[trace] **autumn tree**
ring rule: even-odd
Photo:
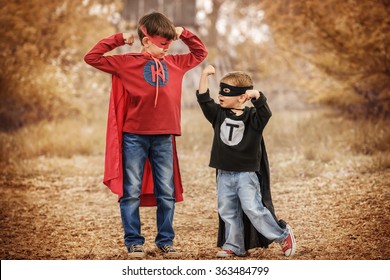
[[[312,100],[335,106],[356,115],[390,116],[390,22],[389,18],[390,10],[390,1],[384,0],[360,1],[355,0],[345,1],[328,0],[324,1],[304,0],[277,1],[263,0],[259,7],[265,11],[265,21],[270,27],[273,39],[278,48],[290,59],[304,60],[313,65],[323,73],[314,78],[308,70],[306,74],[308,78],[305,83],[312,93]]]
[[[95,41],[104,34],[109,34],[113,31],[103,32],[110,28],[109,17],[120,5],[115,5],[115,1],[96,0],[92,1],[39,0],[31,1],[10,1],[0,0],[0,113],[0,130],[7,131],[15,129],[24,125],[37,122],[44,119],[51,119],[72,114],[75,110],[71,96],[76,94],[77,89],[81,86],[79,78],[75,74],[79,75],[83,55],[92,46],[91,37]]]
[[[264,0],[260,1],[244,0],[237,1],[229,0],[213,0],[209,27],[214,35],[210,39],[216,41],[211,45],[218,48],[217,54],[229,55],[233,67],[249,70],[268,84],[274,83],[276,88],[278,83],[281,91],[286,91],[286,87],[293,91],[306,92],[308,101],[332,106],[355,116],[390,116],[390,79],[389,75],[390,53],[389,45],[390,39],[390,1],[386,0],[359,1],[355,0],[344,1],[330,0],[321,1],[311,0],[288,0],[282,1]]]

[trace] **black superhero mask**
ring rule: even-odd
[[[224,96],[238,96],[244,94],[246,91],[247,90],[253,89],[253,86],[243,87],[238,87],[229,85],[225,83],[221,82],[220,85],[220,90],[219,94],[223,95]]]

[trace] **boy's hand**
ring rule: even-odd
[[[202,74],[209,76],[210,75],[214,75],[215,73],[215,68],[211,65],[209,65],[203,69]]]
[[[247,100],[249,100],[253,98],[258,99],[260,96],[260,92],[256,90],[252,89],[250,90],[246,90],[245,95],[247,96]]]
[[[125,44],[132,45],[133,45],[134,41],[134,37],[133,34],[129,33],[123,33],[123,35],[122,33]]]
[[[184,28],[182,27],[175,27],[176,33],[175,41],[176,40],[178,40],[179,39],[181,35],[184,30]]]

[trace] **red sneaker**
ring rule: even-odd
[[[231,250],[224,249],[224,250],[219,251],[216,256],[222,258],[234,257],[235,255],[235,253]]]
[[[294,255],[296,250],[296,243],[294,235],[292,230],[290,226],[288,225],[286,226],[289,232],[288,236],[280,243],[282,250],[285,256],[290,257]]]

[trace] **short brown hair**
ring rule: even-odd
[[[235,72],[230,72],[226,74],[221,78],[221,82],[232,84],[233,86],[242,87],[246,87],[253,86],[253,82],[251,76],[245,72],[241,71],[233,71]]]
[[[145,15],[139,20],[137,30],[138,35],[141,41],[145,36],[142,31],[141,26],[145,28],[148,35],[152,36],[157,35],[165,38],[168,40],[173,40],[176,36],[176,32],[175,27],[172,21],[167,17],[163,14],[158,12],[152,12]]]

